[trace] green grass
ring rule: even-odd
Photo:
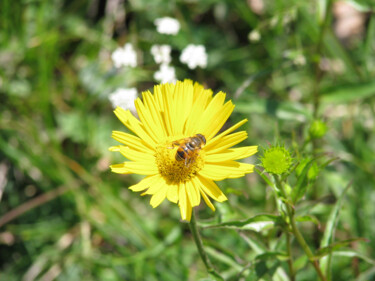
[[[217,92],[223,90],[237,105],[228,125],[248,117],[246,145],[259,145],[264,148],[277,142],[289,148],[297,163],[320,156],[316,163],[320,165],[332,158],[338,158],[309,178],[307,172],[301,180],[291,175],[289,179],[291,186],[309,187],[304,197],[296,206],[296,212],[307,221],[297,223],[313,251],[328,243],[363,237],[369,242],[358,240],[344,245],[331,257],[331,280],[374,280],[375,232],[374,218],[375,208],[375,83],[375,24],[373,4],[353,0],[366,12],[363,33],[341,41],[333,30],[332,4],[328,1],[266,1],[263,14],[253,13],[245,1],[156,1],[132,0],[116,10],[126,12],[125,21],[105,12],[104,1],[63,1],[1,0],[0,8],[0,187],[4,186],[0,206],[0,280],[209,280],[186,223],[180,223],[178,206],[167,202],[153,210],[148,199],[126,189],[139,180],[139,176],[111,174],[108,165],[122,161],[119,156],[109,152],[108,147],[117,143],[110,138],[112,130],[126,130],[113,114],[108,95],[118,87],[136,87],[139,92],[154,87],[153,73],[158,69],[149,52],[152,44],[170,44],[178,79],[193,79]],[[229,280],[238,280],[242,272],[248,280],[281,280],[271,274],[278,268],[288,272],[287,261],[272,252],[285,252],[285,240],[278,225],[259,232],[245,228],[237,222],[263,214],[278,215],[277,205],[270,188],[256,172],[243,178],[218,182],[228,197],[228,202],[215,204],[217,211],[213,214],[204,204],[197,208],[199,224],[205,227],[232,221],[236,222],[236,227],[203,228],[201,232],[207,252],[216,269]],[[133,70],[115,70],[110,59],[111,51],[126,42],[132,42],[142,55],[142,64]],[[206,69],[190,70],[178,60],[181,51],[189,43],[206,45],[208,64]],[[292,246],[298,280],[317,280],[316,273],[307,260],[297,242],[293,240]],[[181,30],[177,36],[157,34],[153,21],[161,16],[173,16],[181,22]],[[323,120],[329,129],[322,139],[309,140],[309,128],[315,118]],[[342,72],[320,70],[319,63],[324,58],[341,62]],[[262,38],[257,42],[249,42],[248,32],[258,29]],[[326,16],[318,11],[318,3],[327,9]],[[295,62],[302,54],[307,62],[300,64]],[[251,161],[258,164],[262,149]],[[350,182],[350,186],[344,196],[340,197]]]

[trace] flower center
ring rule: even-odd
[[[177,143],[173,141],[167,141],[159,144],[156,149],[156,163],[158,167],[160,174],[165,178],[167,183],[175,184],[187,181],[194,177],[203,167],[204,163],[204,158],[205,152],[200,148],[190,149],[188,145],[187,147],[185,142]]]

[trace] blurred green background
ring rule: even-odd
[[[375,256],[375,125],[375,6],[372,1],[215,0],[199,1],[141,0],[119,1],[114,0],[68,1],[0,0],[0,280],[208,280],[206,270],[199,258],[186,223],[180,223],[178,207],[166,201],[155,210],[149,204],[149,198],[130,192],[126,187],[140,180],[139,176],[111,174],[107,166],[124,160],[120,156],[109,152],[108,147],[117,143],[110,138],[112,130],[126,130],[114,116],[108,95],[119,87],[135,87],[140,92],[151,88],[156,83],[152,76],[158,68],[149,52],[152,44],[168,44],[172,46],[172,62],[178,79],[189,78],[217,91],[224,90],[237,106],[227,125],[247,117],[249,121],[243,128],[248,131],[249,137],[245,144],[266,147],[277,140],[290,148],[295,159],[306,159],[321,154],[339,158],[319,173],[300,210],[319,219],[319,227],[309,222],[300,224],[311,246],[317,249],[330,211],[345,186],[352,181],[340,213],[334,239],[341,240],[356,237],[366,237],[370,242],[350,244],[352,256],[335,258],[333,262],[333,280],[375,280],[375,263],[367,258]],[[239,280],[242,269],[250,267],[257,253],[248,239],[270,251],[281,244],[277,228],[258,232],[249,230],[207,229],[202,231],[207,250],[216,268],[229,280]],[[277,212],[270,190],[255,172],[238,180],[225,180],[219,184],[229,197],[228,203],[216,204],[217,212],[213,213],[204,205],[198,206],[199,221],[206,223],[245,219],[258,214]],[[205,45],[208,56],[208,68],[191,70],[179,61],[180,52],[189,44]],[[129,41],[138,52],[138,66],[134,68],[114,69],[110,53]],[[166,16],[175,17],[182,27],[176,36],[156,33],[154,19]],[[323,121],[328,129],[324,137],[310,142],[308,135],[312,122],[317,119]],[[316,273],[301,259],[298,280],[316,280]],[[270,270],[262,275],[263,280],[273,280]],[[295,245],[296,257],[302,253]],[[287,270],[285,262],[276,264]],[[256,155],[250,161],[259,163]]]

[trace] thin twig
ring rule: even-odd
[[[38,196],[22,204],[14,209],[10,211],[0,218],[0,227],[11,221],[16,218],[30,210],[43,204],[54,199],[59,196],[72,189],[72,187],[70,186],[61,186],[49,192],[48,192]]]

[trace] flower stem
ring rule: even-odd
[[[318,262],[314,259],[314,255],[310,249],[302,235],[296,225],[295,219],[294,216],[290,216],[291,224],[292,229],[295,236],[300,245],[308,257],[310,262],[311,262],[317,272],[319,276],[322,281],[326,281],[326,279],[322,272],[321,271]]]
[[[290,274],[290,279],[291,281],[295,281],[295,272],[293,266],[293,259],[291,245],[291,236],[289,232],[288,233],[287,231],[286,236],[287,252],[289,257],[288,261],[288,265]]]
[[[292,232],[296,238],[299,244],[300,245],[307,256],[309,260],[314,267],[319,277],[322,281],[326,281],[327,280],[323,274],[319,266],[319,264],[317,260],[315,260],[313,252],[312,252],[298,228],[296,224],[296,221],[294,216],[294,212],[292,208],[289,204],[285,204],[286,206],[287,215],[289,219],[289,224],[291,228]],[[274,175],[275,182],[277,187],[281,192],[285,199],[287,199],[287,195],[285,191],[284,187],[278,175]],[[291,259],[291,254],[290,257]]]
[[[189,224],[190,229],[192,234],[199,253],[202,260],[205,265],[207,270],[209,274],[213,276],[218,280],[224,280],[224,278],[218,273],[217,273],[213,267],[211,262],[207,255],[207,254],[204,249],[202,240],[200,234],[198,230],[197,224],[196,222],[194,209],[193,208],[192,213],[191,220]]]

